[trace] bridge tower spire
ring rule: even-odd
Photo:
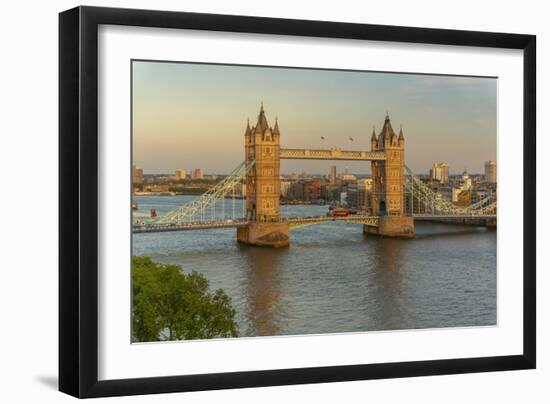
[[[389,236],[395,236],[410,237],[414,236],[414,222],[412,217],[404,215],[404,176],[405,142],[402,127],[398,136],[394,131],[387,111],[382,129],[377,139],[374,132],[371,141],[371,147],[377,151],[384,152],[386,158],[382,161],[371,161],[371,168],[373,181],[372,204],[373,214],[380,216],[379,226],[374,231],[372,227],[364,227],[364,231],[368,233],[374,233]]]
[[[247,126],[245,133],[245,161],[248,165],[252,161],[256,162],[246,175],[246,218],[249,225],[238,229],[237,234],[238,240],[247,244],[278,247],[288,245],[289,240],[288,236],[289,224],[280,220],[280,127],[276,119],[274,128],[270,127],[266,116],[263,102],[262,101],[256,125],[252,127]]]

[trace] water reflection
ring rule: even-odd
[[[435,238],[442,236],[459,236],[471,234],[475,234],[487,232],[492,233],[496,232],[496,228],[486,227],[479,227],[468,225],[450,225],[442,223],[432,222],[416,222],[416,239]]]
[[[369,250],[371,251],[372,258],[369,262],[369,268],[371,272],[373,284],[378,285],[378,287],[372,289],[370,299],[370,307],[372,314],[371,319],[376,325],[376,329],[392,329],[406,327],[409,321],[408,311],[403,302],[404,289],[407,287],[405,273],[406,269],[402,258],[404,250],[407,248],[407,240],[371,237],[366,236]]]
[[[245,335],[254,336],[263,336],[281,334],[282,328],[281,319],[286,317],[286,312],[281,302],[281,273],[282,269],[281,259],[286,250],[282,249],[274,249],[239,246],[240,251],[246,255],[246,272],[243,280],[245,292],[247,310],[246,317],[248,326]]]

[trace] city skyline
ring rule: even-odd
[[[496,160],[496,79],[488,78],[456,77],[324,70],[295,69],[133,61],[133,163],[143,169],[145,174],[173,173],[178,167],[189,171],[201,167],[207,175],[229,173],[243,158],[244,131],[249,117],[251,125],[255,124],[260,102],[264,103],[269,126],[273,126],[277,117],[281,132],[281,145],[290,148],[325,148],[338,147],[351,150],[369,150],[373,124],[380,132],[385,114],[389,112],[394,128],[402,124],[407,144],[406,164],[417,173],[428,172],[434,162],[448,161],[451,175],[461,172],[483,173],[485,161]],[[280,165],[282,174],[306,172],[327,175],[331,165],[324,162],[286,161]],[[370,167],[362,162],[336,163],[339,173],[347,167],[350,173],[370,174]]]
[[[202,168],[188,169],[179,168],[171,171],[153,172],[143,172],[141,176],[162,177],[173,177],[176,179],[193,179],[193,172],[197,170],[201,170],[203,176],[208,177],[212,176],[216,177],[228,175],[226,172],[209,172]],[[330,181],[332,165],[338,167],[338,163],[335,163],[328,167],[328,171],[326,173],[320,172],[310,172],[306,171],[298,172],[291,172],[280,175],[289,178],[293,176],[301,177],[305,174],[309,177],[324,177]],[[370,176],[370,169],[368,169],[369,173],[357,172],[353,172],[341,162],[342,169],[336,169],[337,176],[347,175]],[[461,177],[464,173],[464,168],[455,172],[449,172],[449,177]],[[486,167],[485,171],[479,172],[466,171],[469,175],[482,176],[486,176]],[[430,170],[427,172],[416,173],[414,174],[423,177],[430,177]],[[133,165],[132,168],[142,170],[141,166]],[[484,162],[485,166],[489,163],[496,163],[493,161]],[[187,175],[183,176],[178,172],[182,171]],[[437,162],[433,164],[444,164],[444,162]]]

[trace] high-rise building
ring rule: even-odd
[[[138,167],[134,165],[132,171],[132,182],[135,184],[142,184],[143,182],[143,169]]]
[[[356,180],[355,182],[351,182],[347,184],[346,183],[345,192],[347,193],[347,197],[346,199],[348,206],[354,208],[358,208],[358,201],[359,197],[358,194],[358,185]]]
[[[175,170],[175,179],[178,180],[182,180],[186,178],[186,170],[184,169],[179,169]]]
[[[191,178],[194,179],[203,179],[204,177],[202,170],[203,169],[198,168],[196,170],[195,168],[192,172]]]
[[[287,197],[292,183],[291,181],[281,179],[280,184],[280,192],[282,197]]]
[[[336,183],[337,174],[337,170],[336,165],[332,165],[330,168],[329,179],[330,184],[333,185]]]
[[[439,181],[441,183],[447,183],[449,179],[449,167],[448,163],[444,163],[440,162],[433,164],[433,165],[430,171],[430,178],[432,181],[435,180]]]
[[[348,193],[346,192],[340,192],[340,199],[339,201],[342,206],[347,206],[348,203],[347,200]]]
[[[496,161],[489,161],[485,162],[485,181],[489,183],[496,183],[497,181],[497,168]]]
[[[308,180],[304,181],[304,198],[308,200],[315,200],[320,198],[321,196],[321,184],[320,180],[316,179],[310,179],[312,180]]]
[[[372,209],[372,190],[373,182],[372,178],[366,178],[357,182],[357,208],[370,213]]]
[[[304,180],[298,180],[296,181],[292,181],[290,184],[286,193],[286,198],[287,198],[291,200],[304,200],[305,198],[304,190],[305,190],[304,184]]]

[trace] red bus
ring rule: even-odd
[[[348,209],[342,208],[335,208],[331,210],[329,214],[334,217],[345,217],[350,215],[350,211]]]

